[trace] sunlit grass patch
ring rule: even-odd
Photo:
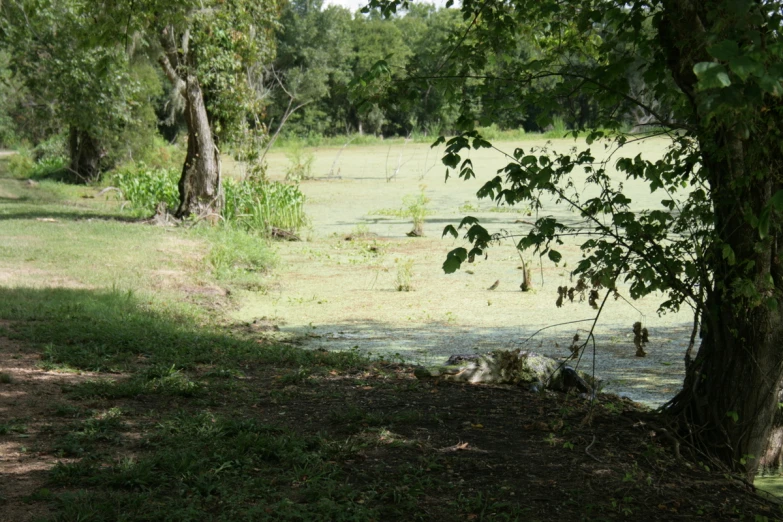
[[[13,322],[8,337],[41,346],[44,361],[80,370],[99,371],[129,371],[139,366],[158,369],[159,386],[164,388],[182,377],[176,372],[202,365],[222,365],[227,371],[243,362],[267,363],[287,367],[357,368],[366,365],[367,358],[354,351],[336,353],[304,350],[295,346],[258,344],[257,340],[241,338],[215,324],[204,311],[194,307],[162,301],[151,301],[132,292],[59,289],[0,288],[0,318]]]
[[[783,476],[770,476],[768,477],[758,477],[754,482],[755,487],[779,498],[783,498]]]

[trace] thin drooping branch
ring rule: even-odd
[[[689,298],[695,303],[700,304],[702,300],[697,297],[692,288],[690,288],[677,277],[677,275],[671,272],[671,268],[666,264],[662,267],[652,263],[647,260],[647,253],[636,248],[627,242],[623,234],[617,233],[603,223],[590,213],[575,200],[567,195],[563,190],[556,186],[552,186],[551,189],[561,199],[579,211],[588,221],[592,221],[600,232],[611,238],[630,253],[636,254],[637,258],[643,260],[647,266],[666,279],[670,282],[671,286]],[[493,146],[493,148],[514,161],[516,163],[520,163],[517,159],[505,152]],[[649,243],[652,248],[660,248],[659,244],[653,240],[645,238],[645,243]]]
[[[299,103],[295,105],[294,104],[296,100],[296,94],[291,92],[285,87],[284,83],[273,67],[270,70],[276,82],[284,93],[289,97],[289,100],[285,111],[281,120],[272,136],[270,138],[260,157],[260,161],[262,162],[274,144],[288,119],[298,110],[315,101],[314,99]]]
[[[158,61],[167,77],[179,94],[184,96],[186,92],[186,83],[177,73],[166,55],[162,54],[159,58]]]

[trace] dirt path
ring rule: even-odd
[[[73,407],[69,408],[64,399],[63,387],[95,378],[96,374],[88,372],[68,373],[42,370],[39,366],[41,351],[7,338],[1,333],[12,325],[6,321],[0,321],[0,399],[0,489],[0,519],[21,522],[32,520],[40,520],[49,514],[49,506],[44,503],[31,503],[26,500],[33,492],[41,490],[49,480],[49,470],[59,462],[66,463],[75,460],[58,456],[47,450],[47,445],[52,443],[54,429],[70,422]]]
[[[342,151],[337,169],[341,178],[325,180],[339,149],[318,150],[314,165],[315,179],[301,184],[308,197],[307,211],[313,223],[306,242],[278,244],[281,263],[264,294],[242,295],[244,304],[235,317],[246,322],[263,317],[278,323],[285,334],[307,336],[307,346],[344,350],[352,348],[421,363],[437,363],[452,353],[470,353],[521,346],[559,357],[567,355],[569,342],[575,332],[586,333],[594,313],[586,303],[568,303],[558,310],[555,305],[557,287],[568,283],[570,270],[581,257],[578,248],[570,244],[561,249],[565,262],[558,268],[547,262],[534,265],[534,292],[520,293],[521,272],[519,258],[511,243],[490,250],[488,260],[480,260],[454,275],[445,275],[440,268],[447,252],[465,241],[440,238],[444,224],[457,223],[465,214],[474,215],[493,228],[526,231],[516,221],[527,217],[524,212],[499,212],[491,202],[476,200],[475,193],[483,181],[505,163],[497,151],[473,151],[480,180],[443,182],[444,167],[439,164],[440,151],[429,151],[426,145],[407,144],[390,147],[359,147]],[[657,317],[657,299],[650,298],[633,303],[609,300],[597,328],[596,373],[608,381],[607,389],[651,405],[659,405],[674,394],[682,380],[684,350],[688,339],[691,317],[686,313]],[[377,214],[380,209],[400,208],[403,196],[418,193],[422,186],[431,200],[424,238],[407,238],[411,221]],[[630,326],[640,320],[651,330],[651,342],[647,359],[635,358]],[[626,193],[641,206],[657,205],[657,198],[643,185],[626,184]],[[636,147],[632,154],[661,155],[666,143],[654,140]],[[397,277],[409,262],[412,292],[397,292]],[[287,160],[279,153],[270,160],[272,178],[283,174]],[[580,364],[592,369],[592,353],[587,353]],[[573,147],[573,141],[555,143],[560,151]],[[368,231],[370,236],[349,241],[345,237]],[[386,179],[401,163],[402,167],[391,182]],[[524,344],[524,340],[544,327],[550,327]],[[542,146],[544,142],[524,142],[523,147]],[[585,322],[552,327],[557,324],[577,320]],[[513,150],[513,144],[499,144],[502,149]],[[495,291],[487,290],[496,281],[501,281]]]

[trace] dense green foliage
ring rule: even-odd
[[[284,9],[277,38],[277,57],[274,63],[274,75],[267,73],[267,84],[272,96],[266,119],[274,129],[285,115],[289,100],[302,107],[288,119],[284,132],[300,136],[348,134],[359,131],[386,136],[420,134],[430,136],[457,131],[460,108],[470,107],[474,117],[487,126],[493,124],[502,129],[523,128],[531,132],[549,129],[553,118],[564,118],[571,124],[594,120],[594,115],[578,104],[531,104],[520,107],[518,103],[519,84],[513,82],[499,88],[493,83],[491,89],[478,78],[467,82],[464,88],[456,89],[441,78],[453,48],[470,24],[461,17],[458,10],[439,8],[425,4],[411,4],[404,15],[383,18],[373,12],[366,16],[335,6],[323,8],[321,0],[294,0]],[[482,65],[474,75],[503,75],[537,51],[534,36],[526,32],[515,35],[512,45],[516,53]],[[545,87],[554,82],[541,80],[535,85]],[[377,76],[379,63],[385,74]]]
[[[9,86],[25,87],[23,91],[17,91],[3,101],[5,113],[0,119],[8,124],[1,132],[6,142],[23,139],[36,145],[58,135],[65,151],[64,137],[70,132],[83,133],[95,142],[98,168],[105,169],[140,152],[153,141],[156,117],[150,102],[161,93],[161,84],[151,65],[143,60],[133,60],[120,41],[104,46],[91,45],[92,29],[85,3],[43,2],[3,3],[0,21],[0,44],[5,50],[7,60],[2,60],[4,83]]]
[[[783,371],[783,356],[778,341],[783,334],[783,267],[776,243],[783,230],[783,167],[781,161],[783,55],[781,2],[660,0],[640,2],[533,0],[463,0],[459,9],[440,9],[403,0],[371,0],[364,14],[322,5],[320,0],[267,1],[239,0],[128,0],[106,4],[74,0],[24,0],[0,3],[0,95],[0,141],[28,140],[33,152],[18,159],[21,170],[48,156],[48,168],[62,160],[51,140],[67,140],[68,171],[87,181],[121,159],[139,159],[152,144],[155,115],[167,115],[168,125],[185,122],[189,143],[180,180],[177,217],[223,215],[226,220],[259,231],[302,226],[301,195],[295,186],[268,184],[263,178],[263,156],[277,135],[312,136],[363,133],[388,136],[440,135],[447,173],[467,179],[476,175],[466,150],[492,146],[485,129],[568,130],[587,137],[585,145],[568,152],[545,149],[508,151],[509,162],[477,194],[501,205],[524,205],[533,212],[533,225],[525,227],[517,245],[560,262],[559,244],[577,237],[584,256],[575,269],[575,291],[608,296],[622,288],[632,299],[662,291],[666,296],[661,312],[691,306],[703,340],[697,355],[686,353],[687,383],[668,408],[697,449],[751,478],[767,445]],[[444,231],[458,237],[464,228],[469,245],[451,251],[444,268],[452,272],[504,237],[469,216]],[[171,199],[172,174],[141,170],[138,178],[119,172],[126,193],[148,212],[155,199]],[[241,160],[255,163],[245,184],[221,183],[220,154],[232,147]],[[660,160],[628,155],[625,146],[652,133],[669,137],[671,146]],[[640,209],[624,191],[625,183],[645,183],[661,204]],[[590,146],[613,147],[611,160],[597,162]],[[555,217],[551,206],[561,204],[576,218]],[[173,87],[170,96],[160,95],[166,80]]]
[[[548,89],[557,82],[545,78],[524,86],[517,82],[487,83],[482,76],[508,76],[526,60],[540,52],[541,36],[524,30],[512,38],[513,53],[485,61],[458,90],[441,78],[453,62],[452,50],[471,25],[457,10],[414,4],[405,14],[386,19],[376,14],[364,15],[336,6],[323,7],[322,0],[296,0],[284,3],[225,1],[219,8],[201,9],[191,2],[142,1],[105,5],[76,2],[16,2],[3,6],[2,46],[7,54],[0,57],[0,87],[9,89],[0,106],[0,139],[7,143],[26,139],[32,146],[54,135],[66,136],[68,124],[87,129],[112,151],[103,163],[108,166],[124,158],[138,159],[150,145],[150,128],[158,117],[160,128],[170,139],[185,127],[183,98],[169,84],[158,63],[162,34],[170,25],[178,36],[188,29],[190,61],[182,60],[177,71],[198,76],[214,133],[224,149],[246,161],[255,161],[266,143],[266,132],[306,138],[362,133],[391,136],[452,134],[461,128],[458,118],[465,108],[481,125],[537,132],[552,129],[552,121],[565,122],[564,128],[597,121],[596,105],[587,93],[575,100],[542,98],[518,105],[520,90]],[[638,119],[628,112],[623,125],[634,125]],[[387,74],[377,76],[379,63]],[[36,58],[44,49],[47,61]]]

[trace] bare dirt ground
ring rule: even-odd
[[[557,266],[526,253],[526,260],[532,262],[534,290],[523,294],[518,288],[521,281],[520,259],[510,241],[489,251],[488,259],[479,261],[450,276],[440,269],[448,251],[467,242],[440,237],[445,224],[457,224],[466,215],[476,216],[492,231],[507,230],[525,234],[529,227],[518,221],[530,221],[525,209],[511,209],[474,197],[478,188],[506,162],[501,154],[491,150],[472,151],[477,180],[444,179],[445,168],[440,164],[441,150],[418,144],[316,150],[312,179],[301,184],[309,200],[305,209],[313,221],[305,242],[278,244],[281,261],[264,294],[246,294],[236,319],[247,321],[263,318],[277,322],[286,334],[307,337],[308,346],[330,349],[358,349],[418,363],[437,364],[450,354],[522,347],[560,358],[569,354],[567,347],[576,332],[584,339],[595,313],[584,301],[555,308],[557,286],[570,284],[570,271],[582,255],[575,244],[563,245],[564,262]],[[653,297],[634,302],[609,300],[596,327],[595,367],[597,375],[609,382],[606,389],[652,406],[660,405],[677,391],[683,371],[683,357],[690,333],[692,317],[688,311],[660,317],[655,313],[660,299]],[[411,220],[378,214],[381,209],[401,208],[403,197],[423,190],[431,200],[423,238],[408,238]],[[660,198],[642,184],[626,183],[625,191],[639,209],[658,207]],[[651,343],[648,358],[635,358],[631,328],[639,320],[651,331]],[[547,146],[565,152],[576,145],[573,140],[498,143],[501,150]],[[667,144],[662,140],[651,140],[628,147],[627,154],[656,158],[662,154]],[[396,292],[399,266],[410,261],[412,292]],[[288,160],[278,152],[270,160],[270,177],[282,177]],[[550,206],[542,211],[574,220],[565,208]],[[594,366],[592,349],[583,356],[580,366],[589,370]],[[487,290],[497,280],[497,290]]]
[[[96,378],[91,372],[67,373],[43,370],[39,367],[40,351],[0,335],[0,371],[5,377],[0,384],[0,474],[0,519],[17,522],[40,519],[49,513],[47,504],[25,501],[33,492],[41,489],[48,483],[50,469],[59,462],[68,462],[73,460],[60,457],[47,450],[53,428],[71,421],[66,416],[54,413],[57,407],[64,404],[63,386]],[[6,321],[0,321],[0,328],[8,328],[12,325]]]

